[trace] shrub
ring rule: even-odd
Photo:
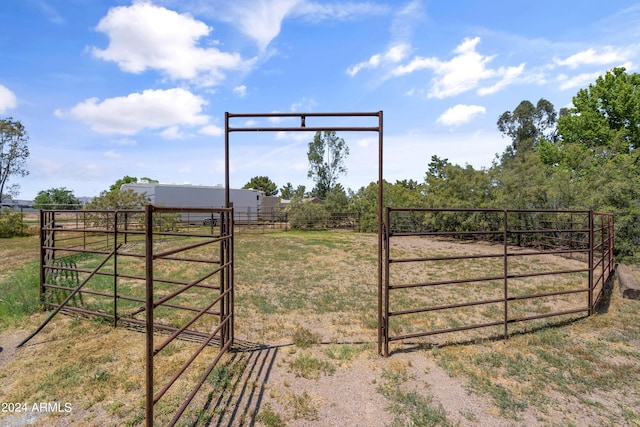
[[[329,227],[330,221],[330,215],[324,205],[312,203],[299,203],[292,207],[289,216],[290,224],[293,229],[325,229]]]
[[[23,220],[24,218],[24,214],[20,212],[14,212],[9,209],[0,210],[0,238],[8,238],[21,236],[25,236],[27,227]]]

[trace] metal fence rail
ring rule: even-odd
[[[525,210],[385,208],[384,288],[379,307],[379,352],[389,356],[389,344],[394,341],[409,340],[439,334],[468,331],[492,327],[493,333],[508,337],[510,325],[554,317],[592,314],[613,269],[613,216],[589,211],[535,211]],[[407,241],[418,238],[455,244],[484,242],[483,251],[460,255],[459,248],[448,253],[441,248],[424,253],[416,252]],[[556,263],[557,257],[569,258],[568,262]]]
[[[144,210],[112,211],[41,211],[41,299],[46,307],[59,311],[106,318],[116,326],[123,324],[142,326],[146,328],[146,425],[154,424],[154,407],[186,372],[192,372],[194,361],[207,364],[204,371],[186,396],[178,397],[174,391],[171,400],[180,402],[167,425],[174,425],[182,415],[209,374],[233,342],[233,209],[184,209],[147,205]],[[177,339],[189,341],[192,352],[174,373],[157,367],[170,343]],[[220,219],[209,226],[191,224],[180,219],[189,214],[197,215],[208,214]],[[211,354],[212,343],[218,347],[217,353]]]

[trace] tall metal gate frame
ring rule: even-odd
[[[347,132],[377,132],[378,136],[378,241],[377,285],[378,289],[378,353],[382,355],[384,338],[383,329],[384,321],[382,317],[383,299],[383,279],[384,275],[383,266],[383,252],[385,229],[383,214],[383,111],[376,112],[326,112],[290,113],[225,113],[225,200],[227,209],[232,207],[229,194],[230,184],[230,144],[229,139],[230,133],[236,132],[319,132],[324,131]],[[306,118],[341,118],[354,119],[368,117],[377,118],[377,126],[307,126]],[[239,127],[230,126],[230,120],[239,118],[252,119],[275,119],[300,118],[300,126],[279,127],[273,126]]]

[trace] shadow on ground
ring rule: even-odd
[[[236,340],[236,344],[232,357],[226,365],[233,373],[231,381],[224,389],[212,392],[202,410],[202,414],[209,414],[211,419],[203,425],[210,426],[245,425],[254,425],[262,404],[267,384],[281,346],[262,346]]]

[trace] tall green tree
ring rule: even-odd
[[[159,181],[151,178],[145,177],[138,179],[137,177],[133,177],[126,174],[123,178],[118,179],[115,183],[110,186],[109,191],[119,190],[123,184],[137,183],[139,181],[145,181],[151,183],[159,183]]]
[[[28,147],[29,136],[24,126],[20,121],[14,121],[12,117],[4,119],[0,119],[0,202],[9,196],[14,196],[18,194],[19,190],[19,183],[8,184],[11,176],[25,176],[29,174],[25,167],[26,161],[30,154]]]
[[[276,184],[267,176],[256,176],[251,178],[249,182],[242,187],[244,189],[252,189],[259,190],[264,192],[266,196],[276,196],[278,193],[278,188]]]
[[[616,252],[619,258],[631,258],[637,261],[640,256],[640,73],[627,74],[624,68],[614,68],[585,89],[580,89],[573,99],[573,107],[559,119],[558,128],[560,139],[554,168],[570,175],[575,189],[577,207],[616,213]]]
[[[616,68],[597,78],[596,82],[585,89],[581,89],[573,99],[573,107],[559,119],[558,128],[564,144],[576,143],[587,149],[599,150],[600,157],[621,154],[629,154],[637,149],[640,144],[640,73],[627,74],[624,68]]]
[[[502,163],[506,163],[518,157],[522,158],[525,153],[533,151],[536,147],[540,139],[549,140],[556,140],[556,135],[555,130],[557,119],[557,114],[552,103],[542,98],[534,106],[529,100],[524,100],[512,111],[506,111],[499,118],[497,122],[497,127],[503,135],[510,137],[512,141],[511,145],[507,147],[502,156]]]
[[[294,190],[293,185],[289,182],[287,182],[280,190],[280,197],[283,199],[288,200],[292,199],[294,194]]]
[[[34,200],[34,207],[38,209],[79,209],[81,204],[80,200],[75,197],[73,191],[61,186],[60,188],[53,188],[40,191]]]
[[[556,191],[551,195],[553,175],[549,165],[554,163],[557,149],[557,114],[552,103],[542,97],[536,105],[525,99],[512,112],[508,111],[500,116],[497,122],[498,130],[505,136],[511,138],[511,143],[497,159],[488,172],[491,184],[490,204],[499,208],[539,209],[555,209],[566,208],[569,200],[568,194]]]
[[[308,154],[309,168],[307,176],[313,179],[316,184],[311,194],[324,199],[329,191],[338,183],[338,179],[340,175],[346,174],[347,170],[345,164],[345,160],[349,154],[349,148],[344,140],[336,135],[335,131],[316,132],[313,140],[308,143]]]

